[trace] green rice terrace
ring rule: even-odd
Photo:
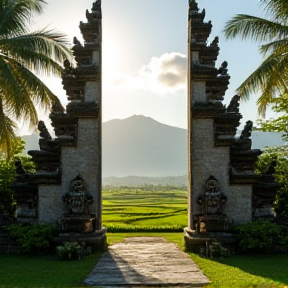
[[[145,187],[131,188],[116,188],[103,191],[103,226],[107,228],[109,232],[118,231],[116,232],[137,231],[182,231],[187,224],[187,193],[186,189],[181,190],[174,187],[166,186],[156,186],[151,189]]]

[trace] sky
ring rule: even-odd
[[[166,124],[187,129],[187,56],[188,24],[187,20],[188,8],[188,0],[102,0],[103,28],[103,68],[102,113],[103,121],[114,119],[123,119],[133,115],[144,115]],[[226,21],[238,13],[261,16],[262,10],[258,7],[259,0],[198,0],[198,5],[201,11],[204,7],[206,11],[205,22],[212,21],[213,29],[208,42],[213,40],[215,36],[219,36],[220,52],[216,66],[220,66],[223,61],[228,61],[228,72],[231,77],[229,89],[226,93],[224,104],[228,104],[235,93],[236,88],[241,84],[250,73],[254,71],[261,62],[261,57],[258,52],[258,44],[247,41],[243,42],[239,39],[226,41],[222,31]],[[54,28],[65,33],[72,42],[74,35],[80,40],[82,39],[79,28],[79,21],[86,21],[85,14],[86,9],[91,9],[94,0],[47,0],[48,4],[44,10],[44,14],[33,18],[31,30],[45,27]],[[249,102],[241,102],[240,108],[243,118],[241,122],[242,127],[247,120],[257,121],[257,109],[254,96]],[[48,86],[61,100],[63,104],[67,105],[67,98],[61,84],[61,80],[53,77],[41,77]]]

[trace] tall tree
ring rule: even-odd
[[[9,155],[12,146],[16,136],[17,121],[23,120],[31,126],[35,125],[38,121],[37,108],[43,109],[47,111],[53,103],[61,105],[59,100],[41,80],[35,75],[60,75],[62,70],[61,63],[66,59],[71,57],[71,53],[65,35],[54,30],[50,30],[46,28],[36,31],[30,33],[29,26],[31,18],[33,15],[43,13],[43,5],[48,3],[43,0],[0,0],[0,149]]]
[[[283,94],[288,92],[288,0],[260,0],[260,6],[264,8],[265,17],[263,18],[242,14],[238,14],[226,23],[224,30],[227,39],[232,39],[238,36],[243,40],[249,39],[260,43],[260,53],[263,55],[264,59],[260,66],[243,82],[237,90],[240,96],[244,99],[249,99],[251,94],[260,92],[261,94],[257,102],[259,115],[265,116],[267,105],[272,102],[274,98],[279,97]]]

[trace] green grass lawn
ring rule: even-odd
[[[170,227],[174,232],[187,225],[187,196],[186,191],[169,190],[165,192],[159,188],[155,191],[144,191],[137,189],[123,189],[104,191],[103,196],[103,216],[104,226],[108,227],[107,237],[109,245],[121,241],[126,237],[145,236],[152,236],[163,237],[184,249],[183,232],[166,233],[160,232],[166,227]],[[29,258],[21,256],[0,255],[0,288],[69,288],[88,288],[82,282],[96,264],[101,252],[83,260],[65,261],[50,257],[41,257]],[[210,280],[212,282],[205,287],[239,288],[250,287],[256,288],[275,287],[284,288],[288,283],[288,255],[235,256],[223,259],[213,258],[202,258],[189,252],[191,257]],[[123,233],[110,233],[114,231],[125,231],[125,229],[131,231]]]
[[[86,287],[83,283],[84,278],[88,275],[97,262],[101,254],[100,252],[90,257],[88,257],[83,260],[65,261],[52,257],[40,257],[30,258],[22,256],[0,255],[0,288],[58,288],[71,287],[75,288]]]

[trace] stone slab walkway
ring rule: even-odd
[[[153,237],[137,237],[133,238],[126,238],[124,242],[111,245],[108,251],[104,253],[95,267],[83,283],[88,285],[100,287],[143,287],[147,286],[151,287],[155,286],[176,287],[201,287],[210,280],[206,277],[188,255],[183,252],[173,243],[169,242],[163,238]]]

